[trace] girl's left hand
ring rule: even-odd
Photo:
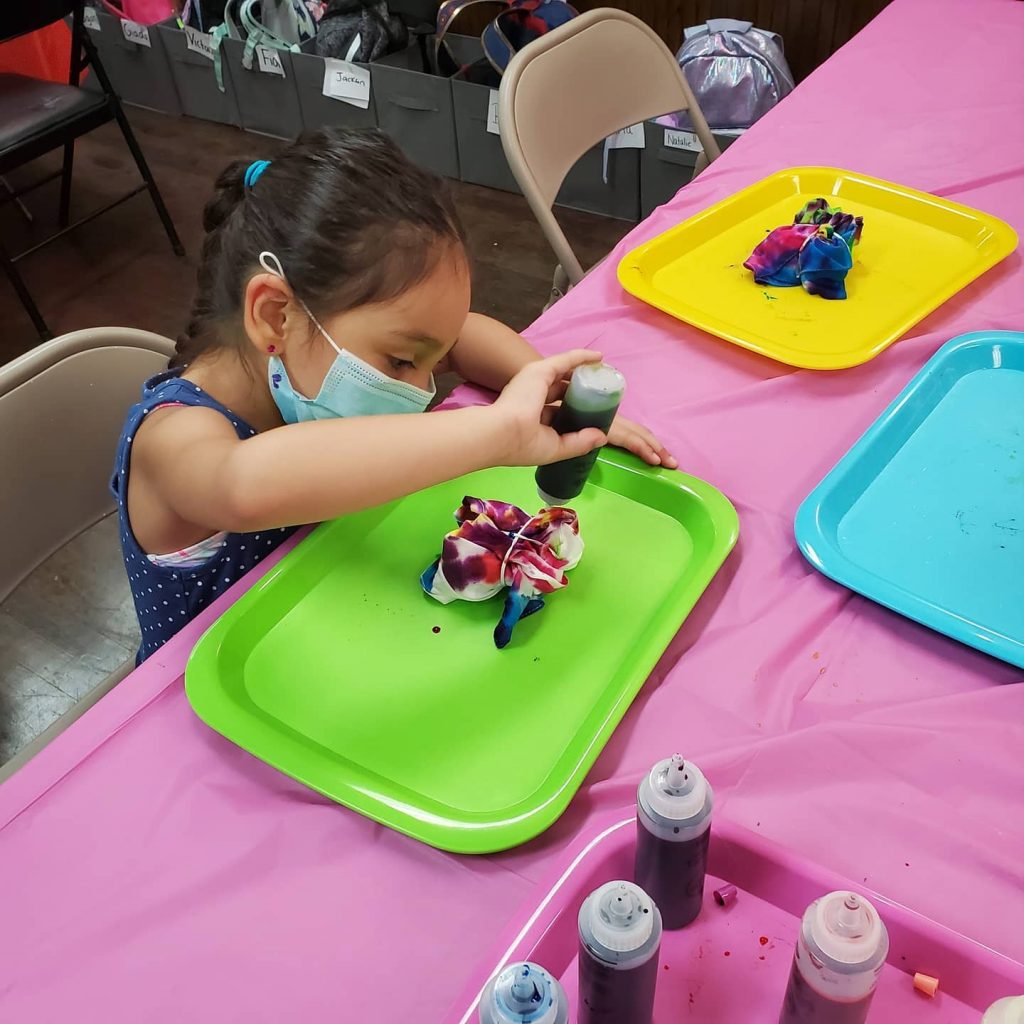
[[[679,466],[676,458],[668,452],[658,438],[645,427],[619,415],[614,421],[608,433],[608,444],[625,449],[635,454],[651,465],[656,466],[660,465],[670,469],[675,469]]]

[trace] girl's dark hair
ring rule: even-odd
[[[235,344],[245,285],[257,268],[260,253],[267,249],[278,256],[290,287],[318,318],[393,298],[424,279],[443,256],[447,245],[461,245],[466,239],[445,181],[411,164],[391,140],[379,130],[324,130],[306,135],[276,156],[251,188],[244,185],[248,161],[233,162],[217,177],[215,194],[203,211],[204,238],[197,278],[197,289],[189,324],[178,340],[170,367],[183,367],[214,348]]]

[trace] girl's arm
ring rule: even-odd
[[[421,415],[377,416],[307,422],[272,429],[240,442],[223,416],[213,410],[180,408],[157,411],[133,453],[133,471],[180,519],[214,530],[246,532],[329,519],[380,504],[467,473],[496,465],[539,465],[584,454],[606,442],[605,434],[595,429],[561,436],[542,422],[546,406],[564,392],[564,379],[580,364],[600,360],[600,354],[579,350],[536,363],[512,380],[494,405]]]
[[[542,358],[524,338],[507,326],[487,316],[470,312],[461,334],[448,359],[448,366],[466,380],[494,391],[501,391],[522,367]],[[608,435],[608,443],[633,452],[649,464],[676,468],[679,464],[654,434],[646,428],[620,415],[616,418]]]

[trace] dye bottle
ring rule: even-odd
[[[1024,995],[1007,997],[999,1000],[986,1011],[980,1024],[1024,1024]]]
[[[639,785],[637,796],[637,834],[634,879],[653,899],[660,911],[664,928],[672,931],[686,926],[698,916],[702,904],[711,824],[713,797],[712,789],[698,767],[677,754],[657,763]]]
[[[889,944],[886,929],[872,904],[865,898],[852,892],[832,892],[814,901],[803,915],[792,968],[779,1020],[781,1024],[864,1024],[879,976],[885,963]]]
[[[651,1024],[653,1013],[662,927],[660,914],[656,905],[640,887],[626,881],[613,881],[602,886],[590,894],[581,907],[578,920],[579,934],[579,987],[578,1024]]]
[[[575,369],[561,405],[556,410],[552,426],[560,434],[575,432],[594,426],[607,433],[615,417],[625,389],[625,380],[617,370],[605,364],[585,364]],[[564,505],[582,492],[598,454],[597,450],[584,455],[538,468],[535,477],[540,498],[546,506]]]
[[[479,1024],[568,1024],[568,1004],[566,995],[559,981],[533,962],[521,962],[510,965],[489,981],[482,994],[479,1006]]]

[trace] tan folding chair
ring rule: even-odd
[[[698,170],[721,155],[701,110],[673,54],[651,28],[632,15],[617,10],[599,9],[584,14],[529,44],[514,57],[501,80],[499,105],[499,122],[503,147],[511,168],[559,262],[552,299],[583,278],[584,272],[552,212],[552,205],[568,171],[592,147],[624,128],[673,111],[687,111],[703,149],[703,160],[698,157]]]
[[[139,398],[142,381],[165,368],[175,346],[169,339],[146,331],[121,328],[97,328],[70,333],[41,345],[0,368],[0,466],[5,467],[0,502],[0,590],[0,603],[36,568],[68,542],[115,510],[115,503],[109,488],[118,438],[128,409]],[[100,684],[0,770],[0,781],[11,774],[129,673],[134,664],[128,662]]]

